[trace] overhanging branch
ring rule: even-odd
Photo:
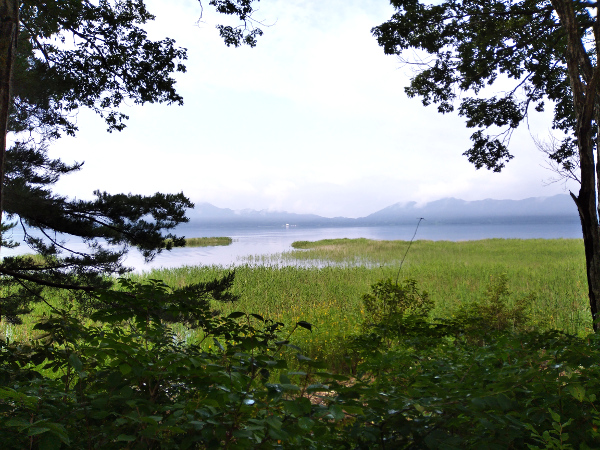
[[[43,286],[57,288],[61,289],[78,290],[88,292],[93,292],[97,290],[97,287],[81,285],[77,285],[65,283],[59,283],[46,280],[1,267],[0,268],[0,274],[12,277],[19,280],[23,280],[33,282]]]

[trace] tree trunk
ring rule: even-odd
[[[7,142],[7,137],[8,119],[11,102],[11,87],[13,66],[16,53],[19,22],[19,0],[0,0],[0,224],[2,220],[4,185],[5,161]]]
[[[565,55],[573,99],[574,111],[577,119],[575,132],[580,160],[581,180],[579,196],[571,195],[577,206],[580,218],[584,243],[589,300],[594,332],[600,331],[599,317],[600,303],[600,252],[599,207],[597,193],[600,172],[596,162],[595,154],[598,150],[594,144],[593,135],[597,133],[597,127],[600,110],[598,102],[598,93],[600,89],[600,69],[597,62],[592,61],[584,44],[572,0],[551,0],[554,9],[559,18],[567,43]],[[600,25],[596,16],[594,29],[596,45],[595,52],[600,57]]]
[[[596,196],[595,191],[589,192],[584,191],[583,186],[579,193],[579,196],[571,195],[575,202],[579,212],[582,229],[586,262],[586,267],[588,286],[588,294],[593,323],[593,330],[596,332],[600,331],[600,326],[597,322],[599,318],[598,313],[600,306],[600,240],[598,226],[598,221],[596,213]]]
[[[599,317],[600,305],[600,252],[599,207],[596,188],[598,183],[597,172],[598,168],[594,155],[597,150],[592,139],[593,129],[593,116],[591,107],[575,109],[578,114],[576,135],[578,143],[581,175],[581,184],[578,197],[570,193],[577,206],[580,218],[584,243],[589,300],[594,332],[600,331]],[[585,98],[590,101],[596,98],[596,87],[590,82],[586,87]],[[578,102],[574,102],[577,107]]]

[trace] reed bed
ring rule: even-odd
[[[361,296],[369,291],[371,285],[382,278],[414,278],[422,290],[428,291],[436,306],[432,315],[436,317],[449,317],[460,304],[483,296],[492,278],[506,273],[513,300],[531,293],[537,294],[532,315],[545,321],[548,327],[580,334],[591,332],[583,244],[581,240],[541,240],[497,239],[457,242],[435,241],[414,241],[399,273],[399,265],[410,243],[403,241],[375,241],[364,239],[341,239],[299,244],[302,249],[275,255],[264,265],[246,265],[230,268],[215,266],[156,270],[133,277],[161,279],[174,286],[210,280],[229,270],[236,270],[234,292],[240,296],[239,303],[213,306],[223,312],[242,311],[259,314],[290,326],[302,319],[314,325],[313,333],[303,332],[298,334],[295,341],[313,356],[334,352],[346,337],[358,331],[363,317]],[[311,267],[292,265],[297,261],[315,264]]]
[[[228,246],[233,242],[232,238],[228,237],[198,237],[194,238],[185,238],[187,248],[188,247],[198,247],[221,246]]]
[[[417,280],[419,288],[428,292],[436,304],[432,317],[450,317],[460,304],[484,296],[490,281],[502,274],[506,274],[513,300],[534,292],[536,298],[532,313],[535,319],[544,320],[547,327],[575,334],[591,333],[583,244],[581,240],[538,240],[498,239],[457,242],[435,241],[414,241],[400,269],[400,264],[410,244],[404,241],[375,241],[364,239],[339,239],[297,244],[298,249],[261,260],[262,264],[248,264],[236,267],[210,266],[189,266],[173,269],[163,269],[128,275],[137,280],[159,279],[174,287],[181,287],[193,283],[211,280],[231,270],[236,272],[233,290],[241,299],[233,304],[214,304],[214,308],[225,314],[235,311],[254,313],[285,324],[288,331],[301,319],[313,325],[312,333],[300,328],[292,340],[311,356],[329,358],[341,352],[345,339],[359,331],[363,320],[362,296],[370,291],[371,285],[381,279],[412,278]],[[52,312],[47,305],[39,303],[32,315],[23,317],[24,323],[20,327],[0,322],[0,334],[13,340],[27,340],[33,337],[32,326],[36,319]],[[68,304],[68,292],[49,300],[53,304]],[[181,335],[189,335],[185,329]]]

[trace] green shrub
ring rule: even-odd
[[[400,283],[396,283],[389,279],[381,280],[371,286],[371,293],[362,296],[365,313],[365,318],[364,325],[369,326],[377,324],[390,323],[403,316],[412,316],[426,317],[433,308],[434,305],[427,292],[419,292],[416,280],[412,279],[407,279]]]
[[[515,299],[511,298],[511,294],[508,288],[508,280],[506,274],[502,274],[496,277],[490,277],[490,283],[483,298],[463,303],[453,314],[451,321],[458,326],[467,337],[475,338],[482,342],[480,338],[488,334],[503,331],[509,331],[520,332],[533,330],[545,326],[541,320],[534,321],[532,318],[531,309],[536,300],[536,295],[532,293]]]
[[[600,448],[600,435],[597,430],[600,423],[599,402],[595,394],[600,391],[600,337],[593,335],[586,340],[556,332],[539,333],[531,332],[519,334],[507,331],[495,335],[495,339],[483,345],[441,338],[440,330],[425,325],[418,329],[423,339],[432,345],[417,348],[401,346],[389,351],[368,354],[359,366],[355,384],[348,386],[335,386],[336,401],[343,409],[347,406],[361,407],[361,414],[343,430],[354,448],[485,448],[498,449],[538,447],[541,443],[543,448]],[[452,330],[447,328],[449,338]]]
[[[157,280],[141,283],[122,279],[120,291],[106,291],[96,300],[104,306],[85,321],[68,310],[58,310],[36,324],[37,339],[31,342],[0,342],[0,441],[6,449],[116,448],[266,448],[351,449],[418,448],[600,448],[600,401],[600,336],[577,337],[562,333],[529,330],[524,308],[513,311],[514,305],[497,306],[509,298],[505,279],[493,282],[485,298],[485,316],[507,326],[469,328],[469,339],[460,338],[470,320],[438,320],[427,317],[432,306],[413,280],[397,285],[385,280],[375,284],[368,300],[370,326],[363,328],[361,357],[356,363],[354,376],[329,372],[325,363],[309,359],[291,341],[295,332],[314,332],[312,325],[299,320],[291,326],[254,314],[235,312],[223,315],[213,313],[209,301],[228,299],[233,273],[225,279],[174,289]],[[196,336],[180,330],[197,330]]]
[[[328,387],[314,379],[331,377],[326,373],[315,374],[324,366],[302,355],[288,340],[297,329],[311,329],[310,324],[300,321],[287,331],[282,323],[270,321],[258,315],[235,312],[226,316],[213,315],[204,298],[197,299],[198,288],[172,289],[158,281],[143,284],[122,279],[122,291],[105,291],[97,301],[110,306],[91,314],[92,324],[85,324],[69,311],[57,311],[34,326],[41,335],[34,343],[0,342],[0,437],[4,448],[103,448],[278,448],[282,446],[314,448],[319,437],[329,434],[330,420],[336,422],[344,416],[339,407],[310,403],[316,392],[328,392]],[[202,337],[196,340],[183,339],[173,330],[176,321],[200,330]],[[289,372],[286,368],[290,357],[295,358],[303,371]]]

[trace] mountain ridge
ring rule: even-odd
[[[500,223],[533,222],[543,220],[566,221],[579,221],[576,207],[570,196],[565,193],[548,197],[532,197],[520,200],[502,200],[490,199],[467,201],[450,197],[437,200],[421,205],[415,202],[398,202],[366,216],[357,218],[336,217],[330,218],[312,214],[291,213],[282,211],[254,210],[250,209],[234,210],[227,208],[220,208],[206,202],[199,203],[188,215],[192,222],[214,225],[259,226],[284,226],[288,225],[305,226],[368,226],[410,224],[422,217],[430,222],[445,223]]]

